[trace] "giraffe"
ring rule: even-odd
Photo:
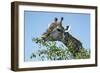
[[[70,51],[73,55],[74,57],[76,53],[80,51],[80,49],[84,48],[83,47],[82,44],[79,40],[74,37],[68,32],[69,26],[65,26],[67,27],[65,29],[62,25],[63,18],[62,16],[60,21],[59,22],[57,18],[55,18],[53,24],[52,22],[50,26],[45,33],[43,33],[41,38],[45,41],[59,41],[63,43]]]

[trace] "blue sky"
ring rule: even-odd
[[[25,42],[24,40],[25,44],[24,43],[25,47],[24,45],[25,54],[24,52],[25,60],[26,61],[30,61],[30,57],[32,53],[33,52],[34,52],[40,49],[36,43],[32,42],[32,38],[36,37],[40,37],[43,32],[45,32],[48,27],[48,23],[49,24],[54,21],[55,16],[56,17],[60,20],[61,17],[64,17],[63,24],[64,26],[69,24],[71,27],[70,31],[69,31],[72,35],[78,39],[83,43],[83,47],[87,49],[91,48],[90,47],[90,14],[74,13],[69,13],[53,12],[40,12],[28,11],[24,11],[24,22],[25,30],[24,28],[25,38]]]

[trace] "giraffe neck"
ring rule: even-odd
[[[71,35],[71,34],[67,32],[63,35],[65,36],[63,41],[62,41],[64,45],[68,48],[73,55],[74,57],[76,53],[80,51],[80,49],[84,48],[82,47],[82,43]]]

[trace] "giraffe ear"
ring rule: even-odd
[[[69,28],[69,26],[66,26],[66,30],[70,29]]]
[[[71,27],[68,25],[67,27],[66,25],[65,31],[68,32],[69,32]]]

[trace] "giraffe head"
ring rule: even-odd
[[[55,18],[53,23],[51,23],[51,24],[47,30],[42,36],[42,39],[46,41],[62,41],[64,37],[65,30],[66,30],[62,25],[63,18],[62,16],[59,22],[57,18]]]

